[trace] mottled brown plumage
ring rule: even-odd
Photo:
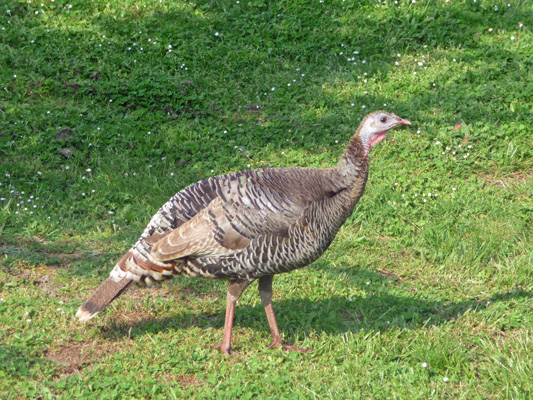
[[[356,204],[364,191],[368,174],[368,153],[372,147],[381,141],[389,130],[398,125],[409,125],[408,121],[382,110],[366,116],[337,165],[327,169],[289,168],[267,169],[245,171],[205,179],[189,186],[176,194],[154,216],[138,241],[115,266],[109,277],[80,308],[77,315],[81,321],[88,321],[118,296],[132,282],[149,285],[175,275],[225,279],[229,280],[224,336],[220,351],[228,354],[231,350],[231,333],[236,302],[247,286],[255,280],[259,280],[259,291],[272,333],[274,348],[282,344],[271,303],[273,275],[302,267],[316,260],[328,248],[341,226],[352,213]],[[284,349],[303,350],[284,345]]]

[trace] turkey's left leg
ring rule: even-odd
[[[220,346],[220,349],[223,354],[231,354],[231,338],[233,323],[235,309],[235,305],[237,301],[240,297],[243,292],[246,288],[251,282],[244,280],[238,280],[232,282],[228,288],[227,297],[226,314],[225,318],[224,333],[222,343]]]
[[[273,275],[263,276],[259,278],[258,286],[261,300],[265,310],[270,327],[273,340],[272,345],[268,347],[271,349],[279,347],[281,345],[283,350],[307,352],[311,352],[311,349],[307,349],[294,346],[290,346],[282,344],[282,340],[279,331],[272,305],[272,283]]]

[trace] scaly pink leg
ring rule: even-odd
[[[306,352],[311,352],[311,349],[307,349],[294,346],[290,346],[283,344],[275,317],[272,305],[272,275],[267,276],[263,276],[259,278],[259,290],[262,303],[265,309],[266,315],[270,326],[273,343],[269,347],[270,349],[277,348],[281,345],[283,350]]]
[[[223,340],[220,346],[220,349],[223,354],[232,354],[231,345],[231,338],[234,316],[235,309],[235,305],[237,301],[240,297],[243,292],[246,288],[251,282],[242,280],[238,280],[231,283],[228,289],[227,296],[227,300],[225,320]]]

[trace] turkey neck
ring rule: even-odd
[[[364,191],[368,175],[368,169],[369,161],[363,145],[357,131],[350,141],[335,169],[342,187],[346,189],[349,196],[348,202],[355,206]]]

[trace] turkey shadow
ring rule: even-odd
[[[273,306],[284,343],[292,344],[296,341],[324,333],[338,335],[347,332],[371,331],[381,332],[391,329],[415,329],[444,324],[460,317],[467,312],[481,312],[495,303],[512,301],[513,299],[532,298],[533,293],[518,288],[489,296],[462,301],[449,301],[428,300],[388,293],[386,289],[381,288],[370,291],[369,295],[350,298],[336,295],[318,299],[303,298],[285,299],[276,301],[274,292]],[[109,340],[120,340],[126,337],[133,338],[140,336],[156,334],[162,331],[185,329],[194,326],[204,329],[213,328],[222,331],[224,327],[224,308],[222,300],[219,313],[186,312],[171,317],[157,318],[135,322],[114,322],[102,329],[104,337]],[[259,302],[254,305],[238,304],[235,313],[234,327],[263,331],[269,336],[269,328],[263,308]],[[497,325],[505,330],[505,323]]]

